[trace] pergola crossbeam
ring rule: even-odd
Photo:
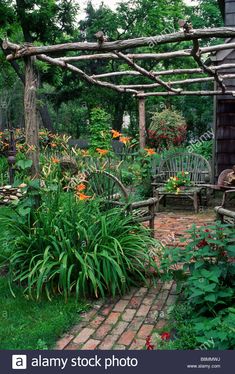
[[[202,59],[201,58],[201,52],[199,43],[198,39],[194,40],[193,39],[193,44],[192,55],[195,60],[200,67],[201,67],[203,71],[214,78],[214,79],[218,84],[221,88],[223,93],[226,91],[226,87],[220,75],[218,75],[218,73],[203,63]]]
[[[126,56],[132,60],[153,60],[158,61],[178,57],[192,57],[192,49],[186,49],[184,50],[180,50],[171,52],[159,53],[139,53],[131,54],[129,52]],[[104,53],[100,54],[97,54],[61,57],[60,60],[67,62],[77,62],[85,60],[94,60],[115,59],[119,59],[121,58],[114,53]],[[225,50],[227,50],[235,48],[235,43],[228,43],[226,44],[222,44],[213,46],[205,47],[200,48],[200,54],[205,54]]]
[[[235,92],[233,91],[226,91],[224,92],[220,90],[216,91],[208,91],[204,90],[200,91],[183,91],[183,89],[180,93],[168,92],[155,92],[141,93],[137,94],[137,97],[141,97],[160,96],[178,96],[176,95],[185,96],[211,96],[226,95],[230,95],[235,96]]]
[[[152,74],[158,76],[170,75],[193,74],[199,74],[204,73],[203,69],[199,68],[195,68],[191,69],[175,69],[159,71],[152,71]],[[126,71],[120,71],[101,74],[94,75],[90,76],[95,79],[106,78],[116,77],[121,76],[139,76],[142,74],[138,72],[133,70],[128,70]],[[235,63],[230,63],[232,64],[223,64],[216,66],[210,66],[211,68],[212,69],[216,71],[220,70],[233,69],[235,68]]]
[[[154,75],[150,72],[149,72],[145,69],[141,67],[135,63],[125,55],[122,53],[117,51],[116,54],[126,62],[127,62],[128,65],[133,68],[144,76],[145,76],[152,80],[156,81],[159,85],[168,90],[176,93],[180,91],[180,89],[174,89],[169,85],[165,82],[163,81],[159,78]]]
[[[178,85],[193,84],[198,83],[202,83],[214,81],[214,77],[205,77],[203,78],[195,78],[182,80],[167,82],[169,86]],[[157,83],[155,84],[144,84],[122,85],[118,85],[119,88],[130,89],[138,89],[142,90],[152,88],[156,88],[161,86],[161,85]],[[235,74],[227,74],[226,75],[222,75],[220,76],[224,79],[231,79],[235,78]]]
[[[235,63],[230,63],[218,65],[211,60],[210,66],[204,62],[202,55],[224,51],[235,51],[235,27],[218,28],[190,30],[181,31],[171,34],[164,34],[151,37],[143,37],[126,40],[119,40],[108,42],[99,40],[95,42],[80,42],[41,46],[37,46],[27,43],[20,45],[5,40],[1,46],[6,52],[8,61],[24,58],[28,70],[26,87],[33,87],[35,92],[36,83],[32,86],[32,81],[35,76],[33,61],[35,57],[39,60],[72,72],[89,84],[111,89],[119,93],[130,93],[138,99],[139,107],[139,120],[140,148],[145,146],[145,98],[153,96],[159,97],[176,96],[211,96],[226,95],[235,96],[234,92],[228,87],[231,82],[227,81],[228,88],[226,88],[226,80],[235,79]],[[81,61],[107,60],[124,61],[132,70],[106,72],[102,74],[90,75],[73,63]],[[180,57],[189,58],[195,64],[190,68],[173,69],[149,71],[136,61],[149,60],[156,63]],[[27,122],[27,131],[30,146],[37,150],[36,135],[35,139],[31,139],[32,132],[38,133],[35,114],[34,123],[30,122],[28,102],[30,99],[35,105],[34,95],[28,91],[25,95],[25,110]],[[106,78],[123,77],[125,76],[147,78],[153,82],[142,81],[131,84],[116,84],[111,81],[106,81]],[[218,88],[205,90],[201,87],[197,90],[192,89],[186,90],[180,87],[187,84],[202,84],[215,81]],[[200,48],[199,41],[211,38],[223,38],[232,41],[227,43],[203,47]],[[173,50],[174,44],[178,49],[178,44],[185,41],[193,43],[192,48]],[[168,52],[156,53],[154,49],[163,44],[171,44]],[[32,154],[34,170],[38,171],[38,152],[35,158]],[[150,47],[145,54],[140,49],[134,54],[135,48]],[[77,56],[62,56],[68,52],[79,52]],[[177,74],[186,76],[175,80],[170,77]],[[36,113],[36,105],[32,113]],[[160,77],[165,77],[165,81]],[[200,76],[191,76],[196,74]]]
[[[72,65],[59,60],[60,59],[55,59],[45,55],[37,55],[37,59],[59,67],[63,69],[66,69],[72,71],[72,72],[77,74],[86,81],[91,84],[97,85],[103,87],[110,88],[121,93],[126,92],[136,94],[139,92],[138,91],[131,89],[126,89],[120,88],[116,85],[111,83],[97,80],[88,75],[82,70]]]
[[[126,40],[120,40],[109,42],[100,43],[88,42],[80,42],[60,44],[48,46],[38,46],[28,45],[18,46],[14,45],[12,49],[8,41],[5,42],[7,46],[14,51],[6,58],[9,60],[21,58],[25,56],[30,56],[44,54],[73,51],[95,51],[104,52],[123,51],[127,49],[142,47],[152,47],[164,44],[209,38],[235,38],[235,27],[224,27],[222,28],[208,28],[193,30],[189,33],[182,31],[170,34],[164,34],[151,37],[143,37]]]

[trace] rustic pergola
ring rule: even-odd
[[[234,95],[235,93],[226,87],[226,80],[235,78],[235,74],[227,73],[235,67],[235,63],[216,65],[209,65],[203,57],[223,50],[235,50],[235,44],[232,40],[235,36],[235,27],[229,27],[205,29],[194,29],[183,27],[182,31],[174,33],[126,40],[119,40],[110,42],[106,41],[102,32],[96,34],[97,42],[79,42],[45,46],[36,46],[26,43],[20,46],[4,39],[2,47],[7,53],[6,57],[8,61],[23,59],[25,63],[25,92],[24,97],[26,140],[30,148],[30,157],[33,161],[33,174],[39,174],[39,145],[38,134],[39,128],[37,114],[36,95],[38,84],[34,66],[35,59],[39,60],[72,72],[88,83],[102,87],[109,88],[121,93],[128,93],[134,95],[139,101],[139,125],[140,147],[145,147],[145,98],[152,96],[194,95],[199,96]],[[123,70],[96,75],[89,75],[76,65],[81,61],[106,60],[119,60],[126,63],[131,70]],[[148,71],[140,65],[137,61],[150,60],[157,63],[179,57],[189,57],[195,61],[198,67],[189,69],[179,69]],[[107,79],[125,76],[147,77],[151,83],[144,83],[123,85],[112,83]],[[214,82],[214,90],[186,90],[184,86],[207,82]],[[228,39],[225,43],[200,48],[201,39],[221,38]],[[175,44],[186,41],[191,42],[191,48],[177,50],[173,50]],[[156,53],[155,48],[167,43],[171,52]],[[150,53],[130,53],[129,51],[141,47],[149,47]],[[180,80],[173,80],[172,76],[182,74],[189,77]],[[63,57],[55,57],[55,55],[67,53],[68,52],[79,52],[79,54],[67,55]]]

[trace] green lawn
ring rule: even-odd
[[[88,308],[88,304],[84,301],[77,303],[72,299],[65,303],[63,297],[54,298],[52,302],[46,301],[36,302],[28,299],[23,295],[22,290],[16,287],[14,289],[16,296],[14,299],[9,290],[6,278],[0,277],[0,349],[45,349],[52,348],[60,335],[68,330],[71,325],[79,320],[79,314]]]

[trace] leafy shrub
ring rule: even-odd
[[[183,301],[188,308],[191,308],[189,323],[183,322],[183,327],[194,334],[196,343],[195,346],[204,349],[209,341],[213,343],[212,349],[233,349],[235,345],[234,331],[235,327],[235,310],[234,306],[235,298],[235,234],[234,229],[218,222],[216,224],[199,228],[199,229],[194,226],[190,232],[191,238],[185,249],[176,248],[166,250],[162,259],[161,267],[164,279],[175,279],[179,288],[182,292]],[[182,322],[176,321],[175,326],[176,330],[180,332]],[[184,339],[181,334],[178,339]]]
[[[106,150],[111,150],[111,139],[110,116],[103,109],[99,108],[96,108],[91,111],[90,128],[90,139],[91,149],[94,153],[97,149]]]
[[[133,184],[134,180],[134,175],[130,167],[129,166],[126,170],[126,168],[122,168],[120,169],[121,179],[124,184],[124,185],[129,186],[131,186]]]
[[[178,112],[170,109],[165,109],[161,112],[156,112],[153,114],[151,122],[148,133],[150,142],[150,144],[160,150],[167,148],[167,149],[173,146],[179,146],[185,140],[187,127],[184,117]]]
[[[212,159],[213,149],[213,140],[207,140],[209,141],[205,141],[198,143],[196,147],[193,147],[193,151],[198,154],[202,155],[204,157],[208,160],[210,160]]]
[[[175,305],[169,315],[168,326],[164,328],[169,331],[170,339],[167,341],[161,340],[159,334],[153,335],[153,343],[157,345],[158,349],[171,350],[187,350],[198,349],[202,350],[211,349],[217,349],[222,350],[235,348],[235,337],[234,333],[235,325],[235,308],[226,308],[222,310],[216,315],[214,317],[196,316],[193,308],[187,302],[183,304]]]
[[[230,304],[233,298],[235,301],[235,293],[233,289],[235,282],[235,263],[229,259],[235,258],[235,231],[226,225],[221,225],[219,222],[214,225],[203,227],[198,229],[194,226],[191,231],[191,240],[184,250],[177,248],[165,252],[162,264],[165,274],[170,274],[176,279],[184,277],[186,282],[183,283],[184,293],[190,302],[195,308],[199,314],[207,313],[208,315],[213,314],[229,301]],[[174,266],[180,263],[185,265],[179,270],[174,270]]]
[[[234,335],[235,327],[235,307],[229,307],[223,309],[216,314],[213,318],[208,318],[204,316],[192,318],[193,329],[196,339],[198,348],[203,349],[208,348],[208,343],[210,349],[217,349],[221,350],[234,349],[235,347],[235,333]]]
[[[149,247],[155,244],[154,240],[150,238],[148,230],[139,224],[134,224],[131,217],[126,215],[119,209],[113,209],[105,211],[98,203],[77,201],[74,196],[67,193],[50,193],[42,195],[42,204],[37,210],[23,211],[18,210],[14,212],[9,210],[0,216],[0,223],[4,230],[5,235],[1,240],[1,251],[4,251],[5,261],[9,266],[9,275],[10,283],[18,282],[25,288],[25,292],[33,298],[40,299],[42,294],[46,294],[49,299],[55,294],[60,293],[66,298],[75,293],[77,298],[83,296],[99,296],[123,294],[132,286],[146,281],[150,266],[156,268],[155,264],[149,254]]]

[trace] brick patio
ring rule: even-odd
[[[157,213],[155,221],[155,237],[161,241],[165,246],[177,246],[184,247],[188,242],[182,243],[181,239],[188,236],[187,230],[189,230],[194,223],[198,227],[212,223],[215,219],[215,214],[213,210],[209,210],[198,214],[194,214],[189,212],[180,212],[175,213],[171,212]]]
[[[126,350],[130,349],[139,350],[144,348],[146,337],[154,331],[159,331],[165,327],[168,307],[175,302],[177,297],[175,284],[158,282],[156,286],[147,288],[143,287],[139,289],[133,288],[130,293],[122,297],[106,300],[100,300],[93,304],[91,309],[82,315],[80,323],[76,325],[65,335],[58,341],[55,349],[62,350],[91,350],[95,349],[102,350],[109,349]],[[210,223],[214,220],[214,216],[213,211],[201,214],[163,213],[158,213],[156,219],[156,238],[163,242],[163,244],[170,246],[185,246],[180,241],[181,238],[186,236],[185,230],[187,230],[194,224],[201,226]]]

